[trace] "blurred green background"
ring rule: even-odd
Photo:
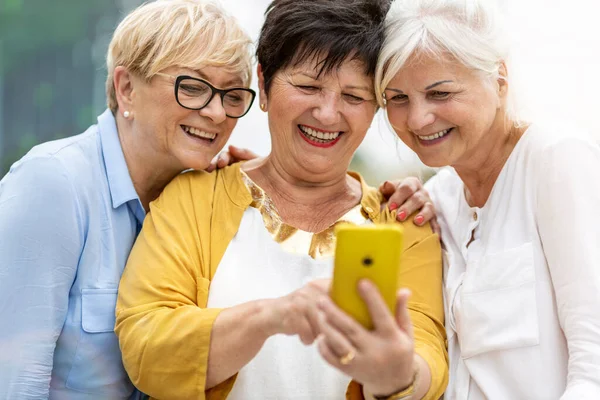
[[[125,12],[142,1],[109,0],[95,1],[65,0],[56,1],[40,0],[0,0],[0,177],[7,172],[11,164],[22,156],[37,143],[73,135],[82,132],[96,120],[96,116],[106,108],[104,91],[105,67],[105,54],[112,32]]]

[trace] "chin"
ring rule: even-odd
[[[439,158],[440,157],[427,157],[419,155],[418,154],[420,161],[428,167],[435,168],[439,168],[444,167],[450,165],[450,163],[448,160]]]
[[[202,155],[197,155],[199,156],[193,158],[189,156],[182,159],[181,160],[184,170],[192,169],[197,170],[203,170],[208,168],[213,157],[210,157]]]

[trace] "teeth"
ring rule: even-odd
[[[301,125],[300,124],[300,128],[302,132],[309,136],[310,136],[315,139],[319,139],[320,142],[330,141],[335,139],[339,136],[341,132],[330,132],[332,133],[318,131],[308,127]]]
[[[216,138],[217,134],[213,133],[206,132],[196,128],[182,125],[184,131],[191,135],[206,139],[213,140]]]
[[[450,130],[451,129],[448,129],[444,130],[428,136],[419,136],[419,139],[423,140],[428,141],[434,140],[442,137],[446,135]]]

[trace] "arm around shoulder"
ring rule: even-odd
[[[141,233],[132,251],[120,284],[117,306],[116,332],[118,336],[125,366],[134,384],[142,391],[154,397],[175,399],[204,398],[210,339],[214,321],[221,310],[205,308],[208,295],[209,277],[203,273],[205,260],[197,224],[207,224],[202,215],[210,215],[209,210],[199,211],[193,197],[191,174],[183,174],[170,183],[158,200],[152,203]],[[210,196],[210,183],[203,195]]]

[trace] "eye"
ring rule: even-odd
[[[184,83],[180,84],[179,89],[190,95],[201,95],[205,93],[209,90],[207,86],[200,84],[182,84]]]
[[[408,95],[396,93],[392,95],[386,95],[386,100],[388,104],[402,104],[408,101]]]
[[[303,91],[311,93],[317,92],[321,89],[315,86],[305,85],[296,85],[296,87]]]
[[[436,91],[434,91],[430,93],[430,95],[433,99],[442,100],[447,98],[450,96],[450,92]]]
[[[364,102],[366,100],[362,98],[361,97],[350,94],[342,94],[342,95],[346,101],[347,101],[351,104],[360,104]]]
[[[230,104],[235,105],[239,104],[242,102],[242,98],[237,94],[233,92],[230,92],[225,95],[225,101]]]

